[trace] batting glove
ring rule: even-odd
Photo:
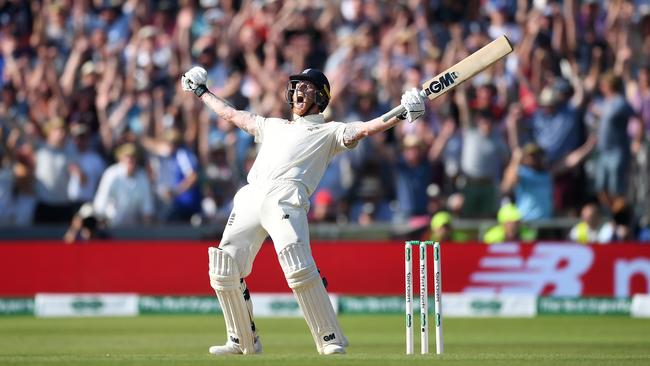
[[[397,118],[403,119],[407,119],[409,123],[411,123],[419,118],[424,114],[425,108],[425,99],[420,95],[419,91],[415,88],[407,91],[402,95],[401,100],[401,104],[404,108],[405,112]]]
[[[185,73],[183,74],[181,79],[182,89],[185,91],[191,91],[200,98],[204,93],[208,91],[206,86],[207,78],[207,72],[203,67],[195,66]]]

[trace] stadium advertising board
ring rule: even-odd
[[[521,293],[551,296],[604,296],[627,297],[637,293],[650,293],[650,248],[642,245],[606,245],[590,246],[566,243],[539,243],[531,245],[510,243],[488,246],[466,253],[468,265],[461,266],[459,270],[452,268],[447,271],[448,275],[464,279],[465,283],[458,283],[457,292]]]
[[[42,294],[38,293],[35,298],[35,305],[34,312],[36,316],[43,317],[71,317],[76,316],[80,317],[91,316],[133,316],[138,314],[138,298],[137,294]]]
[[[212,295],[213,291],[208,282],[207,248],[210,244],[201,242],[119,242],[66,245],[58,242],[0,243],[0,276],[9,280],[0,281],[0,297],[29,297],[39,293],[135,293],[143,295]],[[621,297],[650,293],[650,246],[632,243],[590,246],[571,243],[540,242],[532,244],[513,243],[496,245],[470,244],[442,244],[442,288],[445,293],[521,294],[558,297],[578,297],[582,296]],[[322,241],[312,243],[314,256],[322,273],[328,280],[330,292],[343,295],[382,296],[403,294],[403,243],[396,241],[385,242],[373,241]],[[253,293],[290,293],[271,243],[263,245],[254,263],[255,270],[246,280]],[[413,281],[419,281],[415,272]]]

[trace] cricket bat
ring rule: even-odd
[[[488,67],[508,54],[513,50],[511,43],[504,34],[483,47],[423,84],[420,93],[423,97],[427,97],[432,100],[449,91]],[[394,108],[382,116],[383,121],[386,122],[392,118],[400,115],[406,111],[401,105]]]

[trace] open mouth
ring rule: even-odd
[[[296,104],[302,104],[306,102],[306,97],[304,93],[300,91],[297,91],[295,96]]]

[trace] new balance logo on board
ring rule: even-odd
[[[535,245],[528,255],[525,250],[529,247],[515,243],[505,243],[488,247],[487,255],[480,259],[478,270],[471,274],[469,286],[464,288],[462,292],[500,293],[504,294],[523,293],[530,293],[557,296],[580,296],[583,292],[583,285],[582,277],[591,267],[594,260],[594,253],[590,247],[579,244],[572,245],[564,243],[558,244],[548,243]]]

